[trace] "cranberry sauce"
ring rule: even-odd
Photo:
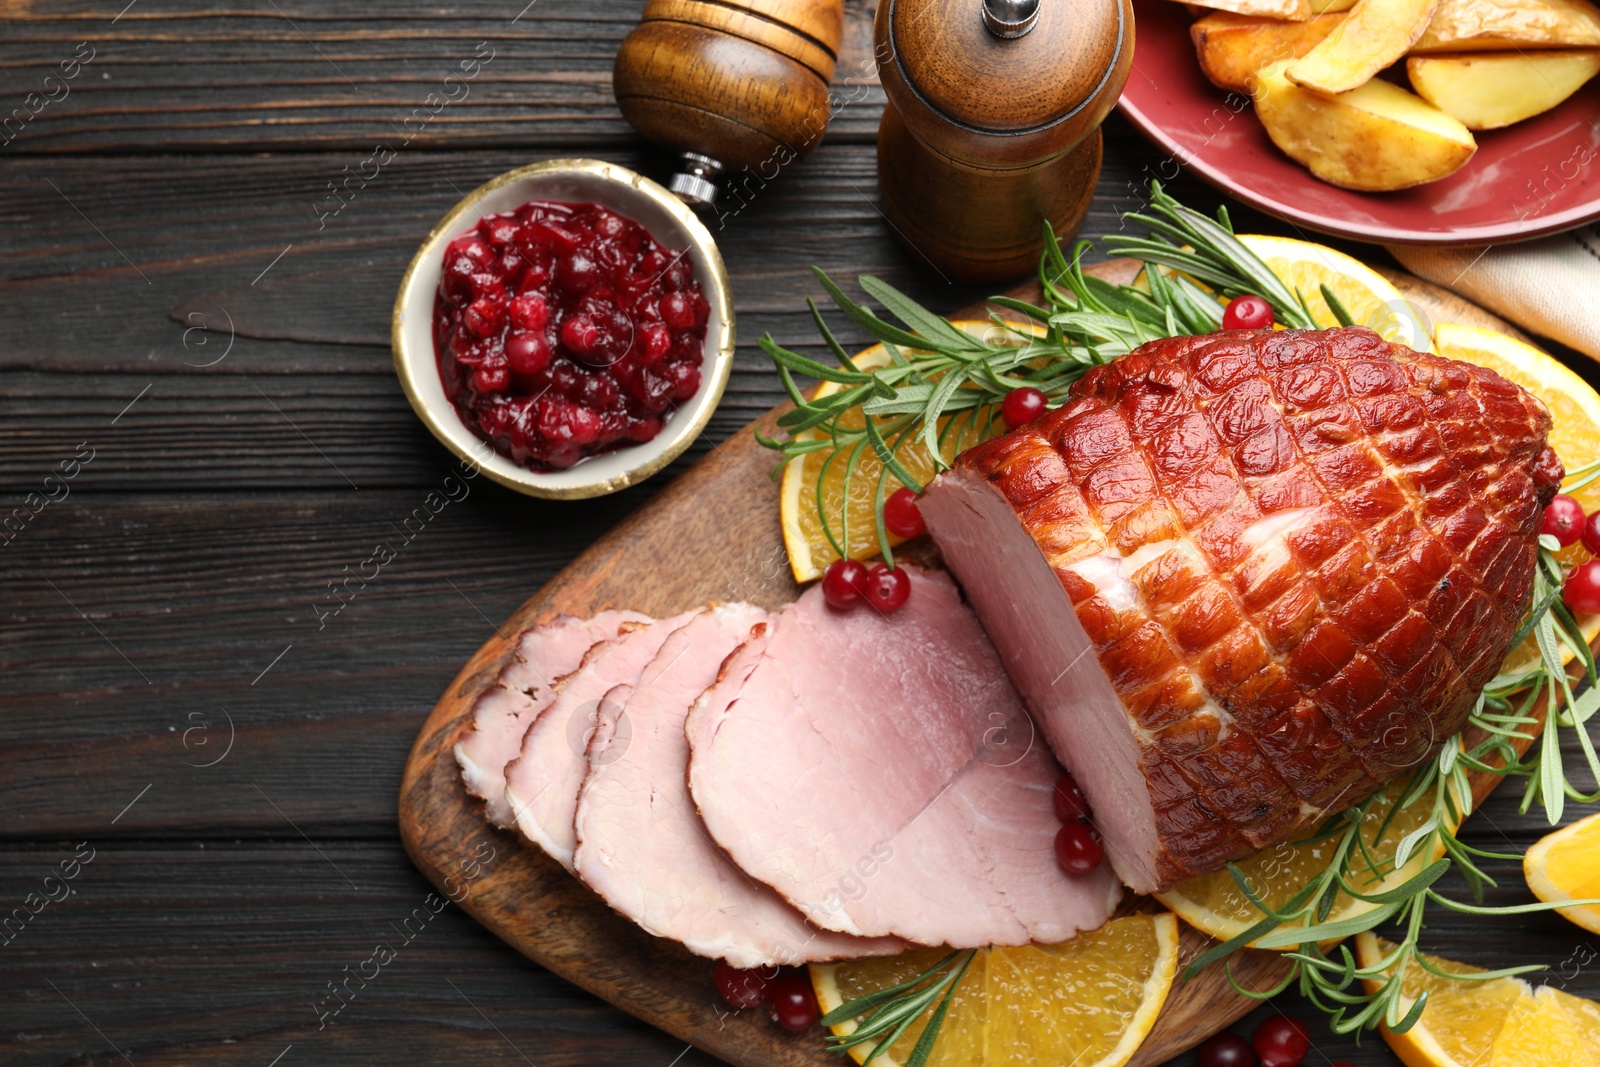
[[[464,422],[503,454],[536,471],[563,469],[594,453],[655,438],[678,403],[693,397],[699,388],[709,307],[686,254],[665,250],[643,226],[598,204],[533,201],[512,212],[489,215],[447,247],[434,312],[434,342],[444,389]]]

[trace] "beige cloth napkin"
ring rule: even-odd
[[[1600,227],[1588,227],[1524,243],[1487,247],[1389,246],[1388,251],[1413,274],[1451,290],[1501,315],[1529,332],[1557,340],[1600,361]]]

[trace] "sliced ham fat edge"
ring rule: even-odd
[[[690,951],[743,969],[902,952],[906,942],[891,938],[863,939],[815,927],[770,887],[745,875],[711,840],[689,794],[685,780],[689,751],[683,728],[692,702],[717,681],[727,657],[753,636],[764,634],[768,617],[764,610],[747,604],[714,605],[668,637],[633,687],[620,686],[608,693],[588,746],[588,770],[578,799],[574,864],[578,875],[613,908],[651,934],[682,942]]]
[[[586,751],[589,738],[597,723],[601,701],[618,685],[636,685],[642,672],[668,637],[698,613],[688,612],[626,632],[589,650],[580,667],[563,681],[554,699],[540,712],[526,731],[518,757],[506,766],[506,800],[522,834],[570,871],[576,841],[573,828],[578,793],[587,769]]]
[[[919,502],[924,514],[937,529],[941,554],[963,587],[997,648],[1007,649],[1004,663],[1053,749],[1094,804],[1094,819],[1111,864],[1125,884],[1142,893],[1158,888],[1157,858],[1161,849],[1154,808],[1126,712],[1069,600],[1040,548],[1019,523],[1009,503],[990,482],[968,472],[956,469],[941,476]]]
[[[622,631],[651,623],[651,617],[632,611],[604,611],[586,620],[566,614],[524,632],[497,681],[481,694],[474,707],[471,724],[453,748],[468,793],[485,800],[486,816],[493,825],[510,829],[515,821],[505,797],[505,766],[518,756],[526,729],[555,696],[562,679],[578,669],[592,647],[616,637]]]

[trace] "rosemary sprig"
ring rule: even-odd
[[[937,471],[947,468],[965,431],[949,434],[954,417],[962,415],[986,437],[996,428],[995,408],[1012,390],[1026,385],[1042,390],[1050,408],[1062,403],[1070,386],[1087,370],[1159,338],[1213,331],[1221,326],[1223,301],[1237,294],[1258,293],[1272,305],[1279,323],[1311,329],[1313,323],[1303,297],[1292,291],[1234,235],[1225,208],[1213,219],[1179,204],[1152,181],[1148,213],[1128,213],[1124,217],[1149,228],[1147,237],[1108,237],[1109,250],[1141,260],[1143,286],[1113,284],[1084,273],[1081,260],[1093,244],[1078,241],[1069,258],[1047,224],[1039,277],[1046,307],[998,296],[989,301],[996,307],[1025,317],[1021,324],[991,313],[994,328],[988,340],[969,335],[874,276],[859,277],[859,287],[898,323],[851,299],[830,277],[813,267],[816,279],[842,313],[882,345],[890,357],[886,367],[860,368],[850,359],[813,301],[808,301],[816,326],[838,365],[828,365],[782,347],[768,334],[757,342],[775,366],[794,407],[778,419],[783,435],[758,440],[790,461],[825,452],[813,494],[824,535],[840,556],[851,543],[846,507],[837,528],[823,505],[823,480],[842,461],[847,502],[856,461],[869,447],[882,465],[874,498],[879,549],[892,566],[894,556],[882,518],[882,503],[892,488],[889,478],[920,493],[922,486],[896,455],[903,443],[921,440]],[[806,397],[795,375],[836,383],[841,388],[826,396]]]
[[[905,1062],[905,1067],[923,1067],[932,1051],[956,989],[977,951],[967,949],[948,954],[928,969],[908,981],[845,1003],[821,1018],[820,1025],[831,1028],[851,1020],[859,1020],[854,1030],[845,1035],[831,1035],[825,1040],[832,1051],[840,1052],[870,1042],[874,1043],[864,1062],[870,1066],[877,1057],[888,1049],[933,1005],[937,1005]]]

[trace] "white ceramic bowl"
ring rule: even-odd
[[[403,278],[394,309],[392,344],[396,370],[406,395],[423,423],[455,455],[476,465],[493,480],[530,496],[575,499],[604,495],[637,483],[665,467],[688,447],[703,430],[722,395],[730,373],[734,349],[734,316],[727,273],[711,234],[682,201],[653,181],[622,167],[596,160],[568,159],[532,165],[503,174],[473,191],[443,218],[424,241]],[[489,446],[463,422],[444,392],[433,343],[432,316],[445,247],[456,237],[468,232],[483,215],[513,210],[531,200],[596,202],[639,222],[668,250],[686,249],[710,308],[699,392],[681,404],[654,440],[588,457],[571,468],[547,473],[528,470]]]

